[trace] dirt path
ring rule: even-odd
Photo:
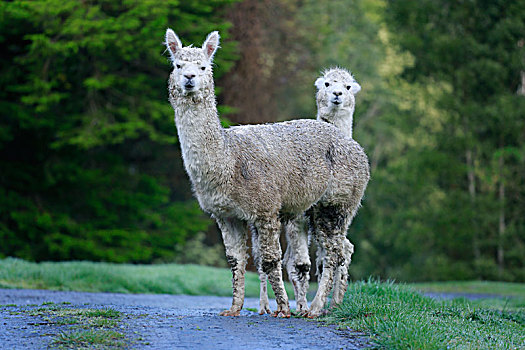
[[[243,310],[240,317],[218,317],[218,312],[230,306],[231,298],[227,297],[168,295],[139,295],[104,293],[62,292],[39,290],[12,290],[0,289],[0,349],[47,349],[60,332],[68,331],[72,326],[48,322],[34,312],[44,305],[63,305],[68,308],[113,309],[123,313],[117,330],[125,335],[129,347],[139,349],[327,349],[360,349],[370,346],[363,335],[347,330],[338,330],[333,326],[328,326],[320,322],[296,318],[286,319],[278,319],[268,316],[261,316],[252,311]],[[248,298],[244,307],[256,309],[258,305],[258,299]],[[274,301],[272,307],[276,308]]]

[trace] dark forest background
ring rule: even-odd
[[[200,44],[211,30],[220,30],[222,47],[216,55],[215,75],[220,112],[225,124],[256,123],[315,117],[314,81],[322,68],[338,65],[350,69],[362,86],[354,118],[354,138],[365,147],[371,162],[372,178],[348,237],[357,246],[350,272],[354,280],[371,275],[406,280],[488,279],[525,282],[525,1],[366,0],[321,0],[107,1],[48,0],[1,2],[0,12],[0,258],[10,256],[31,260],[85,260],[142,263],[175,262],[225,266],[224,251],[214,223],[201,211],[192,196],[189,181],[184,172],[171,107],[167,100],[167,79],[171,68],[162,43],[166,27],[172,27],[185,44]]]

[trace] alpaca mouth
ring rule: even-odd
[[[340,100],[336,99],[337,100],[333,100],[332,102],[334,105],[338,105],[342,103]]]
[[[195,86],[196,85],[192,83],[190,84],[185,84],[183,85],[183,89],[184,93],[188,94],[192,94],[197,91]]]

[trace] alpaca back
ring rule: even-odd
[[[250,125],[235,127],[226,130],[226,137],[229,141],[229,146],[235,159],[233,181],[236,185],[231,195],[241,206],[244,202],[261,210],[273,211],[277,210],[283,213],[296,214],[306,210],[326,194],[338,193],[339,200],[343,201],[352,194],[354,183],[360,174],[368,173],[368,161],[361,147],[354,141],[344,136],[339,129],[328,123],[311,120],[296,120],[287,122],[262,125]],[[341,189],[347,193],[341,193]]]

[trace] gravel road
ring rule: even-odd
[[[130,341],[130,347],[138,349],[224,349],[232,350],[241,349],[361,349],[372,346],[364,335],[348,330],[339,330],[332,326],[321,322],[298,318],[278,319],[266,315],[262,316],[253,311],[243,310],[240,317],[219,317],[217,313],[230,306],[231,298],[227,297],[171,295],[129,294],[71,292],[39,290],[0,289],[0,349],[48,349],[53,338],[67,326],[38,321],[38,316],[32,316],[26,312],[17,312],[46,303],[56,303],[78,308],[111,308],[123,313],[120,330]],[[258,309],[258,299],[247,297],[244,307]],[[272,310],[276,308],[275,302],[271,301]],[[296,308],[292,300],[291,307]]]

